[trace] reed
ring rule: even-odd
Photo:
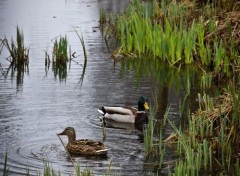
[[[54,77],[57,78],[58,76],[60,81],[61,81],[66,79],[67,75],[67,68],[68,62],[70,66],[71,56],[71,49],[69,45],[69,42],[66,35],[64,37],[62,36],[56,38],[53,44],[52,55],[52,69],[54,73]],[[46,75],[50,65],[50,61],[49,56],[45,50],[45,67]]]
[[[60,176],[60,173],[58,173],[50,166],[48,162],[45,162],[44,165],[44,174],[43,172],[44,176]]]
[[[66,67],[66,65],[68,61],[68,55],[69,57],[68,50],[68,40],[66,34],[63,38],[61,35],[59,39],[60,40],[56,39],[55,40],[52,53],[52,58],[53,64],[57,67],[62,68]]]
[[[24,46],[24,35],[22,31],[21,32],[18,26],[17,27],[16,40],[15,42],[12,38],[11,43],[10,45],[6,37],[4,40],[2,40],[4,46],[6,47],[10,54],[11,59],[10,61],[12,65],[16,66],[21,64],[22,65],[26,64],[27,65],[29,61],[29,49]]]
[[[147,125],[144,130],[144,150],[146,155],[151,154],[149,153],[153,152],[153,148],[154,128],[155,124],[154,121],[153,117],[154,119],[154,113],[152,109],[150,107],[150,114],[149,121]]]
[[[3,176],[7,176],[9,171],[9,168],[7,166],[7,160],[8,156],[6,151],[4,162],[3,175]]]
[[[106,11],[105,9],[101,9],[100,12],[100,18],[99,22],[101,27],[103,27],[106,22],[107,22],[107,18]]]
[[[106,139],[106,129],[104,119],[102,122],[102,140],[105,141]]]
[[[6,49],[9,53],[9,57],[8,55],[7,59],[10,63],[9,67],[5,73],[4,75],[6,78],[10,70],[12,73],[12,79],[15,72],[16,70],[17,72],[17,85],[21,85],[23,82],[24,72],[28,72],[29,56],[29,48],[25,47],[24,42],[24,35],[22,31],[21,32],[19,28],[17,25],[16,40],[11,39],[11,44],[5,36],[5,38],[0,40],[1,41],[0,50],[0,54],[1,54],[3,49]]]
[[[222,22],[224,29],[224,35],[220,34],[223,33],[222,26],[218,26],[217,13],[221,13],[218,6],[207,3],[200,6],[194,2],[179,2],[163,0],[160,4],[155,1],[142,3],[138,0],[134,0],[130,4],[126,11],[122,14],[115,16],[115,20],[112,20],[104,24],[107,26],[114,26],[114,32],[120,41],[121,46],[117,50],[115,57],[123,56],[132,57],[143,57],[161,60],[163,62],[167,61],[172,66],[190,65],[196,62],[197,63],[226,76],[231,77],[231,64],[238,62],[237,55],[239,55],[239,50],[237,47],[236,36],[237,38],[236,30],[237,22],[234,26],[228,23],[228,20]],[[196,11],[202,11],[201,15]],[[235,68],[239,63],[234,65]]]
[[[240,170],[239,159],[238,157],[235,165],[236,175],[240,176],[238,175],[240,175]]]
[[[203,73],[203,75],[201,77],[201,84],[200,84],[202,89],[205,90],[206,89],[210,89],[212,85],[212,81],[213,77],[211,73]]]
[[[165,152],[165,145],[163,137],[163,130],[161,130],[163,129],[159,130],[159,141],[158,145],[159,155],[159,168],[162,168],[164,162]]]
[[[84,61],[82,73],[80,79],[81,84],[83,81],[83,80],[85,73],[87,65],[87,61],[88,57],[87,59],[87,53],[85,44],[84,39],[82,33],[80,37],[80,35],[74,27],[73,28],[77,35],[79,39],[80,40],[84,55]]]
[[[80,37],[80,35],[74,27],[73,28],[77,35],[81,43],[82,48],[84,53],[84,65],[86,65],[87,61],[87,53],[85,44],[84,39],[82,33]]]

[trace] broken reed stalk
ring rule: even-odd
[[[65,150],[69,157],[76,172],[77,175],[78,171],[78,170],[74,163],[72,158],[70,154],[67,150],[67,149],[64,144],[62,140],[59,136],[60,135],[56,134],[60,140],[62,144],[63,145]]]
[[[106,129],[104,120],[103,118],[102,125],[102,140],[105,141],[106,139]]]
[[[80,40],[83,50],[84,54],[84,65],[86,65],[87,59],[87,54],[85,45],[82,33],[81,36],[79,34],[75,28],[73,26],[73,28],[77,35]]]
[[[76,29],[73,27],[73,28],[77,35],[80,40],[84,54],[84,60],[83,69],[80,79],[79,83],[80,81],[82,84],[83,80],[85,73],[87,65],[87,54],[85,45],[84,40],[82,35],[80,36]]]
[[[8,176],[8,172],[9,170],[7,166],[7,161],[8,155],[6,151],[4,162],[3,175],[4,176]]]

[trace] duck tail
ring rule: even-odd
[[[102,149],[95,152],[99,154],[107,153],[109,149],[105,148],[107,149]]]
[[[106,111],[104,107],[100,108],[99,107],[98,111],[100,114],[105,115],[106,113]]]

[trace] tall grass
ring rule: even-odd
[[[117,15],[110,25],[116,27],[117,33],[116,37],[120,40],[121,44],[120,49],[117,49],[116,58],[120,54],[127,56],[155,58],[166,61],[172,66],[176,65],[197,63],[213,68],[217,72],[222,72],[228,76],[230,76],[229,72],[232,61],[239,60],[235,57],[229,57],[235,55],[239,55],[238,44],[233,42],[234,36],[230,35],[225,35],[231,38],[223,40],[218,40],[219,31],[218,20],[212,17],[208,19],[204,15],[207,10],[207,5],[210,9],[217,8],[217,6],[212,6],[207,3],[201,9],[197,9],[197,4],[194,2],[184,3],[164,0],[159,3],[155,1],[142,3],[138,0],[135,0],[130,3],[129,7],[124,14]],[[194,12],[196,11],[202,11],[202,16]],[[212,11],[208,12],[213,15]],[[105,25],[109,25],[107,22]]]
[[[7,59],[10,63],[10,64],[6,72],[3,73],[4,76],[7,77],[10,71],[11,73],[11,78],[13,79],[16,70],[17,72],[16,80],[17,82],[17,86],[22,85],[25,71],[26,72],[28,72],[29,56],[29,48],[25,47],[24,40],[24,35],[22,31],[20,30],[18,26],[17,25],[16,39],[15,41],[12,37],[11,42],[6,38],[0,40],[1,41],[0,48],[0,54],[3,52],[1,51],[5,49],[8,51],[9,55],[7,58]]]
[[[153,148],[154,128],[155,125],[154,120],[154,114],[152,109],[150,109],[150,114],[149,121],[147,125],[144,130],[144,150],[146,155],[147,155],[153,152]]]
[[[61,35],[59,39],[55,39],[54,45],[53,47],[52,56],[53,64],[57,67],[65,67],[67,62],[68,62],[68,55],[69,57],[68,50],[68,40],[66,34],[63,38]]]
[[[159,146],[159,156],[158,154],[159,163],[158,168],[161,169],[166,163],[170,163],[172,161],[166,161],[166,148],[175,146],[175,154],[172,154],[172,160],[175,159],[174,168],[169,170],[169,175],[196,175],[209,174],[214,172],[230,174],[239,172],[239,161],[236,156],[240,145],[239,138],[240,138],[239,131],[239,118],[240,100],[238,94],[239,90],[232,87],[228,88],[229,93],[226,93],[216,99],[211,98],[209,95],[199,95],[199,109],[194,113],[189,113],[185,116],[188,118],[188,125],[185,127],[181,125],[177,126],[168,116],[169,112],[169,108],[166,109],[166,113],[163,120],[168,120],[165,124],[165,129],[167,123],[175,132],[166,139],[162,140],[164,133],[163,126],[159,125],[156,120],[154,123],[150,114],[150,122],[144,132],[144,147],[147,159],[151,153],[151,155],[156,157],[156,145]],[[159,135],[153,132],[155,129],[161,129]]]
[[[22,31],[21,32],[18,26],[17,27],[16,38],[15,42],[12,37],[11,42],[10,44],[7,38],[6,38],[3,40],[2,41],[3,44],[7,49],[10,54],[10,58],[9,61],[10,61],[12,66],[16,67],[20,65],[28,65],[29,59],[29,48],[26,48],[24,44],[24,35]]]
[[[54,77],[57,78],[58,76],[60,81],[61,81],[66,79],[67,75],[67,65],[68,63],[71,59],[71,50],[66,34],[63,38],[63,36],[57,37],[54,41],[52,51],[52,69],[54,73]],[[46,74],[48,70],[50,65],[51,60],[50,62],[49,56],[45,50],[45,66]]]
[[[51,166],[49,162],[45,161],[44,160],[44,165],[42,173],[39,173],[39,171],[34,175],[41,176],[58,176],[65,175],[59,171],[57,171]],[[94,176],[95,174],[88,168],[81,169],[80,165],[78,164],[77,163],[75,170],[75,174],[69,174],[69,176],[71,175],[82,176]],[[8,167],[8,162],[7,164],[8,158],[7,152],[4,160],[4,166],[2,175],[4,176],[8,176],[12,174],[11,173]],[[112,163],[110,162],[109,166],[105,174],[104,172],[103,175],[107,175],[105,176],[112,175],[120,175],[116,173],[114,174],[111,173],[111,169]],[[29,171],[29,167],[27,165],[26,172],[26,176],[30,175]]]

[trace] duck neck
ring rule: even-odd
[[[138,111],[141,112],[145,112],[145,110],[144,106],[139,104],[138,107]]]
[[[76,134],[74,133],[75,134],[68,135],[68,143],[70,143],[76,140]]]

